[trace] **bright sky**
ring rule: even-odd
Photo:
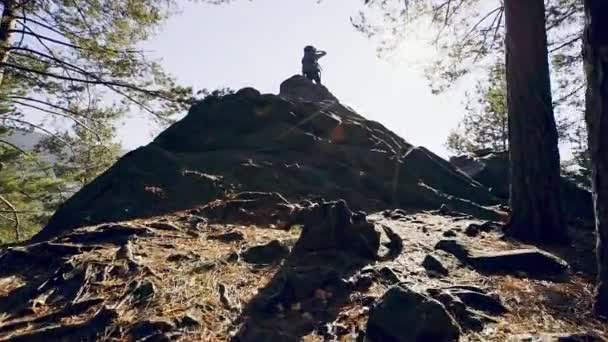
[[[320,61],[323,68],[323,82],[342,103],[352,107],[367,118],[379,121],[414,145],[422,145],[443,156],[448,155],[443,145],[450,130],[455,127],[463,114],[463,92],[458,90],[438,96],[432,95],[423,74],[423,69],[432,52],[423,41],[409,40],[404,44],[402,53],[388,60],[377,58],[374,42],[367,39],[351,26],[349,18],[357,13],[363,1],[351,0],[326,0],[319,4],[314,0],[283,1],[267,0],[241,1],[219,6],[191,3],[185,3],[180,14],[172,17],[155,38],[146,44],[145,49],[151,50],[154,56],[160,58],[167,71],[176,76],[180,83],[198,88],[214,89],[226,86],[237,90],[246,86],[252,86],[265,93],[278,93],[280,82],[300,72],[303,46],[310,44],[329,53]],[[119,130],[124,147],[130,149],[149,142],[156,132],[144,121],[134,115]]]

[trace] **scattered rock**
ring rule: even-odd
[[[473,267],[482,271],[490,273],[507,273],[522,272],[532,276],[558,275],[567,270],[569,266],[567,262],[548,252],[537,249],[520,249],[514,250],[496,252],[492,252],[470,256],[469,261]]]
[[[258,264],[269,264],[277,262],[281,260],[286,257],[289,253],[289,249],[286,245],[281,242],[277,240],[273,240],[266,244],[251,247],[240,254],[247,263]]]
[[[467,226],[464,232],[467,236],[474,237],[479,235],[481,230],[481,229],[480,225],[473,223]]]
[[[132,285],[133,291],[132,289],[131,296],[135,303],[142,303],[148,301],[155,296],[156,292],[156,287],[153,282],[147,279],[142,280],[137,282]]]
[[[335,334],[338,336],[343,336],[349,334],[351,331],[351,329],[347,326],[343,324],[335,324],[334,329],[335,327]]]
[[[444,231],[442,235],[445,237],[456,237],[457,235],[456,231],[452,229],[446,231]]]
[[[228,263],[234,262],[238,262],[240,259],[240,255],[238,252],[234,252],[234,251],[230,253],[229,254],[226,258],[226,262],[230,262]]]
[[[502,226],[502,225],[496,222],[492,221],[487,221],[482,224],[478,224],[474,223],[469,224],[465,230],[465,234],[468,236],[473,237],[477,236],[482,232],[488,232],[492,231],[501,230]]]
[[[464,243],[459,240],[453,239],[445,239],[440,241],[435,245],[435,249],[442,250],[453,255],[458,259],[462,261],[468,260],[470,253],[468,249],[464,244]]]
[[[473,309],[481,311],[493,315],[500,315],[505,314],[508,310],[501,301],[498,296],[484,292],[473,291],[464,289],[456,289],[452,288],[448,289],[449,293],[459,298],[464,304]]]
[[[386,266],[379,269],[378,272],[380,279],[385,283],[392,285],[400,282],[401,280],[399,276],[397,274],[392,268]]]
[[[168,256],[166,260],[169,262],[181,262],[191,260],[193,259],[193,256],[188,254],[179,253],[175,253]]]
[[[130,335],[136,340],[146,338],[162,333],[168,332],[174,330],[176,327],[171,321],[159,319],[151,319],[137,322],[130,330]]]
[[[457,297],[448,291],[436,289],[429,289],[428,292],[432,297],[442,303],[448,311],[455,319],[463,330],[479,331],[483,330],[485,323],[496,323],[496,320],[477,311],[471,309]]]
[[[148,227],[160,230],[173,231],[180,231],[180,229],[176,224],[169,222],[162,222],[156,221],[158,222],[152,222],[147,224]]]
[[[194,328],[202,326],[200,320],[193,315],[189,313],[186,313],[185,315],[178,319],[177,325],[181,328]]]
[[[209,234],[208,239],[213,240],[217,240],[223,242],[229,243],[230,242],[241,241],[245,238],[243,233],[239,231],[232,231],[224,233],[210,235]]]
[[[456,322],[441,303],[411,289],[398,286],[394,286],[386,292],[370,310],[367,328],[367,337],[375,341],[398,341],[402,342],[433,341],[458,341],[460,334],[460,328]]]
[[[355,277],[352,280],[353,285],[354,289],[361,292],[366,291],[372,286],[375,280],[375,276],[373,274],[367,273],[365,274],[359,274]]]
[[[428,253],[423,261],[422,265],[426,270],[432,274],[441,276],[445,276],[449,274],[449,270],[444,266],[440,259],[436,256]]]

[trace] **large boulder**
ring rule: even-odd
[[[368,338],[374,342],[387,341],[402,342],[435,341],[439,342],[458,341],[460,334],[460,327],[441,303],[425,295],[401,286],[394,286],[386,292],[383,296],[370,310],[366,333]]]
[[[56,213],[36,238],[39,242],[79,226],[151,216],[200,206],[231,193],[242,192],[277,192],[293,203],[307,199],[344,200],[355,210],[376,210],[397,207],[423,209],[437,209],[445,204],[458,211],[489,219],[496,218],[496,212],[483,207],[501,202],[483,186],[444,160],[424,148],[416,148],[380,124],[366,119],[341,103],[323,86],[313,84],[303,76],[295,76],[282,83],[280,95],[261,94],[255,89],[247,88],[225,96],[212,95],[193,105],[186,116],[158,135],[154,141],[127,154],[108,170],[69,199]]]
[[[367,221],[364,215],[354,214],[343,200],[334,202],[328,202],[313,205],[309,208],[305,208],[296,221],[300,221],[304,223],[304,229],[295,247],[297,250],[310,251],[335,250],[349,252],[363,257],[372,259],[376,257],[380,246],[380,232],[376,230],[374,224]]]
[[[569,264],[564,260],[548,252],[535,248],[527,248],[498,251],[485,251],[483,252],[473,251],[465,244],[462,241],[454,239],[444,239],[437,242],[435,249],[442,250],[452,255],[462,262],[471,266],[477,270],[488,273],[524,273],[530,276],[536,277],[555,276],[560,275],[569,269]]]
[[[469,262],[477,269],[490,273],[497,273],[522,272],[533,276],[536,275],[540,276],[547,275],[558,275],[567,270],[569,267],[568,263],[562,259],[545,251],[533,248],[527,249],[519,249],[495,252],[481,253],[470,257]]]

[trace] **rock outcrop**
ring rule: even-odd
[[[483,207],[501,202],[484,187],[450,164],[426,149],[413,146],[380,124],[366,119],[341,103],[324,87],[314,85],[302,76],[295,76],[282,83],[280,95],[262,94],[251,88],[242,89],[234,94],[219,97],[211,96],[194,105],[186,117],[163,132],[151,143],[128,153],[107,171],[68,200],[56,213],[35,239],[41,241],[78,226],[142,217],[196,207],[235,191],[271,191],[280,193],[290,200],[324,198],[328,200],[344,199],[353,210],[369,210],[395,207],[437,209],[444,204],[457,211],[492,218],[496,216],[494,212]]]
[[[457,167],[469,176],[485,186],[491,191],[493,195],[506,201],[509,197],[509,159],[508,152],[500,152],[488,150],[483,150],[476,153],[457,156],[450,158],[450,163]],[[562,177],[561,187],[564,206],[567,214],[570,219],[576,219],[593,220],[593,204],[591,192],[578,186],[570,179]]]

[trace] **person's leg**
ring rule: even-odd
[[[318,71],[317,71],[314,76],[314,81],[315,79],[316,84],[321,84],[320,72]]]

